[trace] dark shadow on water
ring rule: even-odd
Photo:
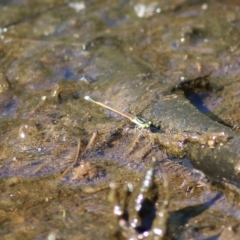
[[[222,196],[221,192],[220,194],[219,192],[218,194],[210,200],[201,204],[191,206],[181,209],[177,211],[173,212],[170,213],[170,217],[168,223],[168,224],[170,228],[170,233],[176,235],[180,236],[187,230],[183,228],[191,219],[201,214],[215,204],[215,202],[219,200]],[[214,235],[214,237],[213,236],[210,238],[207,239],[216,239]],[[199,228],[195,231],[200,230],[200,228]],[[207,220],[206,223],[207,225]]]
[[[221,87],[213,85],[209,80],[208,78],[210,77],[211,73],[208,74],[203,76],[200,76],[194,79],[187,79],[183,81],[179,84],[173,87],[172,92],[176,94],[179,90],[183,91],[186,98],[201,112],[206,115],[211,119],[214,121],[229,127],[231,127],[222,120],[222,119],[212,112],[210,108],[205,104],[205,100],[208,98],[210,99],[209,104],[211,104],[213,108],[215,108],[214,103],[215,105],[216,97],[216,92],[223,89]]]
[[[197,107],[199,111],[205,114],[209,113],[211,111],[204,105],[203,100],[200,95],[193,93],[193,94],[188,97],[188,98],[193,105]]]
[[[201,94],[193,93],[187,97],[192,104],[201,112],[206,115],[211,119],[214,121],[215,121],[226,126],[230,127],[232,126],[227,125],[221,118],[216,115],[206,106],[205,106],[204,102],[204,98],[202,96],[205,94]]]

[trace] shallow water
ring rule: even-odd
[[[238,69],[239,61],[239,13],[240,4],[236,1],[186,1],[182,0],[166,1],[94,1],[77,2],[65,1],[0,1],[0,90],[1,94],[0,101],[0,187],[1,191],[0,202],[0,239],[111,239],[109,234],[114,218],[111,207],[107,199],[110,181],[115,181],[121,186],[126,182],[132,182],[136,187],[153,158],[157,157],[156,176],[160,194],[158,204],[160,209],[165,197],[162,188],[162,172],[166,174],[170,187],[171,200],[169,210],[170,214],[169,239],[237,239],[239,228],[238,222],[240,217],[239,199],[237,194],[206,181],[203,187],[196,187],[205,178],[204,174],[192,168],[187,159],[183,159],[185,152],[179,151],[179,142],[171,138],[179,128],[169,127],[173,121],[169,118],[169,126],[163,121],[164,139],[164,144],[157,145],[143,130],[134,129],[134,124],[114,113],[85,101],[83,97],[87,95],[124,111],[148,117],[156,126],[158,132],[160,124],[152,107],[158,99],[166,101],[165,105],[173,109],[180,109],[176,102],[184,103],[189,101],[186,97],[210,118],[238,131],[240,122],[239,107],[240,102]],[[207,75],[212,89],[194,89],[181,100],[181,96],[173,94],[172,89],[184,81],[196,79]],[[217,146],[211,152],[219,150],[222,146]],[[183,131],[189,128],[181,124]]]

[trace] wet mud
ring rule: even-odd
[[[222,239],[238,239],[240,214],[239,197],[240,168],[239,157],[239,83],[239,5],[238,1],[140,1],[83,1],[78,3],[69,1],[14,1],[0,1],[0,206],[0,239],[127,239]],[[151,127],[146,129],[136,128],[135,124],[119,115],[85,100],[86,95],[120,110],[151,121]],[[138,201],[144,210],[136,211],[136,205]],[[117,215],[116,206],[122,208],[123,214]],[[126,182],[129,187],[130,194],[126,198]],[[156,159],[154,168],[151,159]],[[146,187],[147,181],[151,182],[150,187]],[[144,201],[139,201],[142,192]]]

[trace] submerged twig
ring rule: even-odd
[[[70,170],[70,169],[74,168],[77,163],[78,158],[79,158],[81,147],[81,138],[78,139],[77,149],[75,155],[73,164],[72,164],[64,170],[65,171],[61,174],[61,178],[63,178],[67,175]]]

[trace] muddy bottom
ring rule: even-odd
[[[157,211],[161,212],[167,197],[163,184],[163,177],[168,181],[170,198],[168,208],[169,220],[159,227],[167,226],[168,234],[164,239],[204,239],[211,238],[216,239],[223,234],[233,236],[237,239],[237,232],[240,214],[240,208],[237,194],[232,191],[221,189],[218,185],[213,186],[202,172],[193,169],[187,159],[170,159],[161,151],[147,140],[138,129],[119,128],[108,132],[94,132],[86,142],[79,140],[72,141],[72,148],[59,147],[58,152],[66,158],[62,157],[46,160],[40,163],[32,161],[27,164],[23,159],[14,158],[9,166],[2,169],[1,174],[12,175],[1,179],[1,234],[3,239],[97,239],[114,239],[115,230],[118,224],[117,219],[113,212],[113,205],[109,203],[108,197],[110,192],[109,183],[116,182],[122,195],[125,183],[132,183],[137,192],[145,173],[151,164],[152,157],[156,157],[157,161],[155,168],[155,180],[158,190]],[[133,195],[128,204],[130,213],[134,210],[136,194]],[[113,123],[105,125],[104,129],[111,129]]]
[[[239,145],[240,103],[238,66],[240,57],[239,40],[239,1],[178,1],[116,1],[89,1],[75,2],[58,0],[54,1],[4,1],[0,1],[0,203],[0,239],[15,239],[170,239],[238,239],[240,230],[239,181]],[[126,118],[113,111],[104,108],[86,100],[85,95],[128,114]],[[142,193],[147,209],[142,212],[135,209]],[[146,180],[146,174],[152,166],[153,159],[157,159],[154,169],[155,176]],[[126,185],[134,188],[125,201]],[[144,192],[144,186],[151,182],[148,193]],[[135,220],[142,222],[136,225]],[[112,186],[116,186],[115,193]]]

